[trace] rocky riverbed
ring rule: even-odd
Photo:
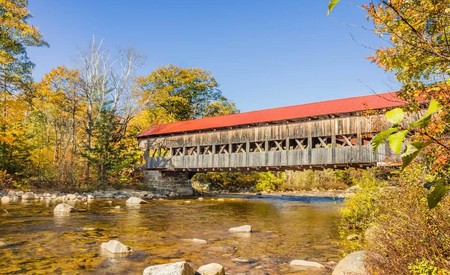
[[[179,196],[174,192],[165,195],[149,192],[151,191],[123,190],[102,190],[90,192],[74,193],[50,192],[35,192],[16,190],[0,190],[0,199],[3,204],[22,201],[51,201],[56,202],[79,201],[85,202],[96,199],[127,199],[131,197],[136,197],[144,200],[174,198]],[[251,192],[233,193],[221,191],[222,192],[213,192],[202,194],[196,197],[214,197],[219,198],[228,197],[247,198],[278,199],[291,200],[296,197],[309,198],[323,198],[331,200],[340,201],[344,198],[353,195],[357,187],[353,187],[346,190],[341,190],[323,191],[319,190],[307,191],[277,192]],[[304,201],[307,202],[306,198]]]
[[[318,204],[276,199],[260,199],[274,194],[246,194],[251,199],[222,196],[218,195],[179,199],[174,196],[160,196],[147,191],[113,190],[84,193],[47,193],[16,191],[0,191],[1,200],[0,213],[0,258],[5,259],[0,265],[0,270],[23,273],[30,272],[100,274],[122,274],[129,271],[135,274],[140,274],[149,267],[164,264],[185,262],[194,271],[201,271],[208,268],[214,268],[220,273],[203,273],[208,274],[222,274],[219,264],[227,274],[329,274],[340,259],[339,254],[337,226],[339,204],[333,203]],[[124,243],[127,249],[113,242],[112,247],[118,247],[127,253],[113,254],[103,248],[101,244],[116,240]],[[67,205],[67,213],[60,215],[54,211],[61,204]]]
[[[95,199],[127,199],[131,197],[136,197],[144,199],[154,199],[172,197],[176,197],[176,194],[171,194],[167,196],[160,195],[147,191],[121,190],[101,191],[97,191],[81,193],[72,193],[50,192],[33,192],[21,191],[9,190],[11,191],[0,190],[1,203],[4,204],[12,202],[25,201],[52,201],[56,202],[75,201],[80,201],[84,202]]]

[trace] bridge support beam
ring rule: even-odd
[[[149,190],[157,194],[173,196],[190,196],[194,194],[194,193],[190,179],[191,179],[194,173],[188,172],[160,171],[148,170],[144,170],[144,182],[149,188]]]

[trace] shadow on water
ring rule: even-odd
[[[327,274],[328,270],[317,273],[310,271],[297,271],[289,266],[289,262],[294,259],[300,259],[316,261],[329,266],[339,258],[337,223],[339,219],[339,200],[335,201],[287,196],[273,198],[269,196],[251,198],[226,196],[222,201],[215,198],[206,198],[202,201],[194,199],[187,200],[153,200],[147,204],[136,207],[126,206],[124,200],[97,200],[89,204],[79,203],[74,206],[87,211],[54,218],[53,209],[55,205],[38,202],[30,204],[11,204],[2,206],[8,213],[0,216],[0,242],[5,243],[0,248],[0,273],[13,274],[43,273],[58,274],[140,274],[147,265],[165,263],[184,259],[190,261],[194,268],[213,262],[222,263],[229,274],[242,273],[255,274]],[[135,250],[131,255],[111,255],[100,248],[101,243],[115,238]],[[240,226],[245,224],[251,224],[255,232],[248,234],[235,234],[227,232],[230,227]],[[207,244],[192,242],[193,238],[206,240]],[[235,261],[236,258],[247,260],[243,262]]]

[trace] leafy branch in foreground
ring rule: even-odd
[[[341,1],[339,0],[330,0],[329,4],[328,2],[328,7],[327,14],[329,15],[332,11],[336,5],[337,4]]]
[[[450,151],[450,149],[447,145],[428,133],[426,129],[429,125],[434,115],[440,111],[442,107],[436,100],[432,100],[425,114],[417,120],[408,124],[404,128],[405,112],[400,108],[396,108],[391,110],[386,113],[386,118],[392,125],[391,127],[379,133],[373,138],[372,143],[374,152],[376,152],[377,148],[387,140],[390,148],[396,154],[400,154],[402,158],[402,167],[403,169],[410,165],[411,163],[424,149],[433,144],[443,147],[445,150]],[[433,182],[428,182],[423,186],[428,189],[434,188],[432,192],[428,194],[427,199],[429,208],[435,208],[450,189],[450,187],[446,183],[446,179],[442,177]],[[414,141],[409,137],[415,134],[418,134],[424,138],[420,141]],[[405,146],[402,153],[402,149],[404,142]]]

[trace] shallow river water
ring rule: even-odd
[[[41,202],[0,205],[0,244],[0,274],[140,274],[149,265],[185,260],[189,261],[195,269],[204,264],[216,262],[224,266],[227,274],[330,274],[329,268],[320,272],[296,270],[288,265],[294,259],[317,261],[329,267],[339,260],[338,234],[337,229],[340,203],[308,203],[277,199],[262,200],[227,198],[219,200],[215,198],[206,198],[202,201],[194,199],[188,200],[152,200],[147,204],[134,207],[125,206],[125,200],[96,200],[89,204],[82,202],[75,204],[76,208],[84,211],[61,217],[53,217],[54,203]],[[133,249],[134,253],[124,256],[115,256],[104,251],[100,247],[101,243],[115,238]],[[229,233],[228,228],[246,224],[252,225],[254,232],[245,234]],[[235,263],[234,258],[250,258],[250,263]],[[193,238],[208,240],[206,245],[192,242]]]

